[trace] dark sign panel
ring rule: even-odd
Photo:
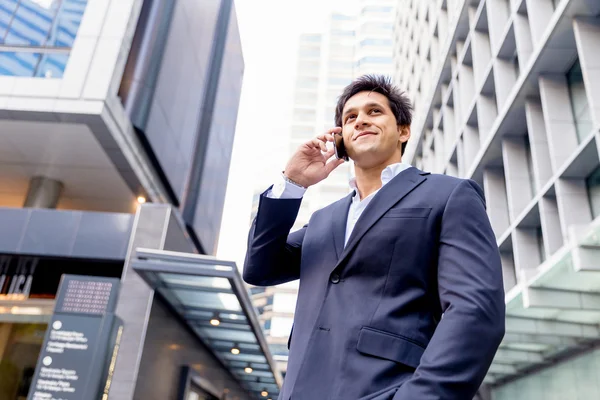
[[[110,370],[116,356],[116,351],[123,327],[114,314],[118,292],[119,279],[84,276],[63,275],[57,297],[54,314],[48,329],[30,390],[28,400],[91,400],[102,399],[110,384]]]

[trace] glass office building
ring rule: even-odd
[[[506,334],[487,376],[480,397],[498,400],[585,399],[600,398],[600,326],[600,209],[599,175],[600,171],[600,2],[580,0],[459,0],[438,1],[400,0],[395,32],[395,79],[407,91],[415,104],[416,113],[406,159],[421,169],[475,180],[485,191],[488,212],[501,253],[507,308]]]
[[[244,66],[235,7],[232,0],[0,0],[0,398],[10,400],[30,397],[45,336],[61,327],[47,326],[53,315],[59,283],[64,274],[118,278],[120,289],[115,313],[124,324],[105,389],[109,399],[252,399],[276,397],[281,382],[244,288],[232,265],[214,259],[229,168]]]

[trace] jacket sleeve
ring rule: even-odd
[[[488,370],[505,332],[505,308],[503,282],[499,251],[486,212],[482,189],[473,181],[465,179],[454,189],[447,202],[442,218],[438,258],[438,289],[443,316],[412,377],[398,389],[392,400],[466,400],[474,397]]]
[[[258,212],[250,230],[248,241],[248,245],[243,272],[243,278],[245,282],[256,286],[266,286],[275,285],[299,279],[300,273],[301,246],[307,226],[290,234],[298,213],[302,199],[298,198],[282,199],[274,199],[267,196],[268,190],[260,198]]]

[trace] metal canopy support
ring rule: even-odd
[[[506,364],[523,363],[540,363],[544,361],[542,353],[540,352],[522,350],[504,349],[499,349],[496,354],[494,361],[500,363]]]
[[[518,317],[506,317],[506,332],[513,333],[540,334],[552,335],[579,338],[600,338],[600,332],[598,325],[588,324],[583,324],[568,322],[539,319],[522,318]]]
[[[220,260],[210,256],[138,248],[131,266],[146,282],[152,288],[180,314],[190,327],[240,383],[244,387],[258,399],[264,398],[262,392],[267,390],[269,398],[276,398],[282,385],[282,377],[273,359],[248,292],[234,263]]]
[[[509,375],[516,374],[518,369],[514,367],[514,366],[501,364],[497,364],[493,363],[488,372],[494,375]]]
[[[535,344],[547,346],[562,347],[573,347],[577,346],[581,343],[573,338],[556,336],[522,333],[515,333],[507,332],[504,337],[503,344],[509,345],[512,344]]]
[[[562,310],[577,310],[600,311],[600,293],[593,293],[578,291],[573,291],[526,287],[523,291],[523,304],[525,308],[550,308]]]

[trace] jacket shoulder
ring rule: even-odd
[[[430,185],[436,186],[437,190],[441,189],[447,193],[448,197],[454,192],[457,187],[462,185],[461,190],[473,190],[481,199],[485,203],[485,196],[483,188],[474,180],[465,178],[459,178],[447,175],[430,173],[426,175]]]

